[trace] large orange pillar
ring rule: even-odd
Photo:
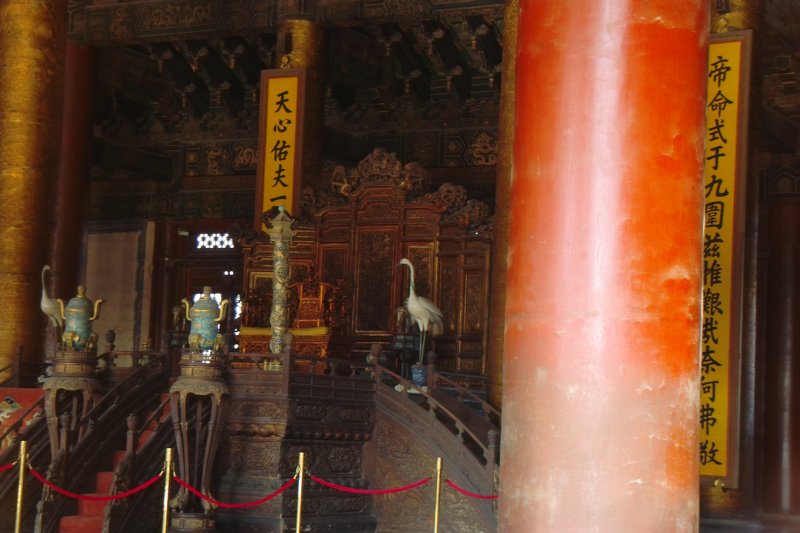
[[[521,1],[516,64],[516,120],[509,239],[500,490],[500,528],[503,532],[632,531],[695,531],[698,526],[698,375],[701,266],[703,127],[709,5],[705,1],[598,0],[588,10],[583,2]]]

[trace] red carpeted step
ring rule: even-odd
[[[102,515],[100,516],[66,516],[61,518],[59,522],[59,533],[102,533],[103,519]]]
[[[120,463],[125,455],[125,450],[120,450],[113,452],[112,459],[112,466],[115,467]]]
[[[154,432],[153,430],[148,429],[143,431],[142,432],[139,437],[139,446],[143,446],[152,436]]]
[[[102,517],[107,503],[106,501],[93,501],[80,499],[78,502],[78,517]],[[94,496],[106,496],[108,493],[93,493],[87,495]]]
[[[111,487],[114,477],[114,472],[100,472],[96,474],[96,485],[95,492],[102,495],[109,495]]]
[[[163,424],[164,420],[169,416],[169,412],[167,408],[161,415],[160,417],[155,417],[151,420],[146,429],[149,430],[155,430],[157,426]],[[149,417],[152,415],[152,411],[146,415]]]

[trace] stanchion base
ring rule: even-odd
[[[217,531],[214,518],[202,513],[187,513],[173,512],[170,517],[170,525],[169,532],[174,533],[216,533]]]

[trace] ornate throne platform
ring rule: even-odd
[[[290,271],[295,320],[289,323],[295,328],[295,352],[306,355],[362,358],[376,342],[388,349],[396,329],[396,309],[403,306],[409,288],[405,271],[396,268],[400,258],[409,257],[416,269],[416,291],[437,303],[445,315],[444,333],[435,339],[439,369],[479,374],[484,370],[485,363],[492,220],[490,208],[477,200],[468,199],[465,188],[445,183],[431,193],[429,175],[419,163],[400,163],[394,154],[378,147],[353,168],[337,166],[330,171],[331,192],[303,190],[301,211],[293,227],[296,233],[290,247]],[[270,303],[272,288],[272,246],[261,232],[251,232],[240,239],[244,253],[245,297],[246,307],[240,337],[241,351],[268,352]],[[266,212],[262,220],[268,220],[271,214]]]

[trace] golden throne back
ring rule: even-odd
[[[324,282],[309,281],[289,285],[290,296],[289,300],[291,323],[290,331],[294,337],[292,347],[295,354],[299,355],[317,357],[327,357],[331,338],[330,313],[334,306],[334,297],[335,289],[333,285]],[[239,340],[242,352],[269,352],[269,342],[271,338],[271,329],[266,327],[250,327],[246,326],[241,329]]]

